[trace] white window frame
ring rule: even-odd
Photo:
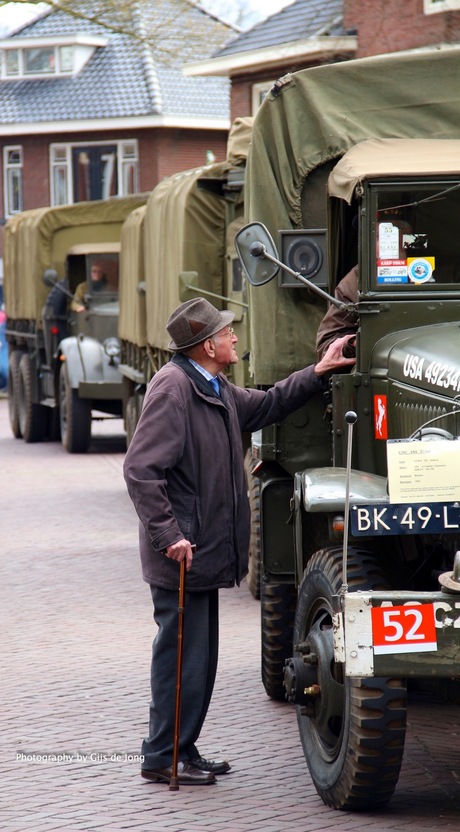
[[[0,38],[0,76],[3,81],[11,81],[19,78],[27,80],[71,77],[79,73],[91,58],[96,49],[106,47],[108,39],[100,36],[82,35],[69,35],[31,38],[27,37],[13,37]],[[38,72],[25,72],[24,49],[45,49],[54,51],[54,64],[51,68]],[[7,74],[7,62],[6,57],[9,51],[16,51],[18,55],[18,72],[14,74]],[[69,55],[61,62],[62,50],[67,48],[72,49],[70,62]]]
[[[20,213],[23,209],[23,148],[18,144],[13,146],[5,146],[3,149],[3,159],[4,203],[5,217],[9,217],[15,214]],[[19,206],[12,209],[12,193],[10,175],[13,171],[19,171]],[[19,162],[13,164],[8,161],[9,154],[13,151],[19,152]]]
[[[89,147],[104,146],[108,144],[116,146],[117,150],[117,164],[118,196],[127,196],[125,185],[127,180],[126,173],[126,168],[135,165],[134,178],[135,194],[139,189],[139,164],[138,143],[137,139],[124,140],[108,139],[104,141],[89,142],[51,143],[49,151],[50,181],[50,203],[52,207],[58,205],[54,173],[56,168],[64,168],[65,170],[68,204],[74,204],[74,188],[72,164],[72,150],[79,147]],[[55,161],[54,154],[55,149],[65,149],[65,154],[62,159]]]
[[[424,0],[424,14],[427,15],[449,11],[460,10],[460,0]]]
[[[252,85],[252,115],[255,116],[263,100],[263,95],[268,93],[274,85],[276,78],[272,80],[258,83]]]

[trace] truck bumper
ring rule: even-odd
[[[122,400],[122,382],[92,381],[87,382],[81,381],[78,385],[78,391],[79,397],[83,399],[104,400]]]
[[[353,592],[335,596],[334,635],[334,653],[336,661],[344,663],[346,676],[353,677],[382,676],[432,678],[449,678],[460,676],[460,594],[440,592]]]

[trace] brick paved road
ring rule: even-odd
[[[179,793],[141,780],[136,756],[146,729],[150,643],[153,632],[149,591],[139,577],[136,522],[121,476],[123,452],[119,438],[111,439],[104,425],[88,456],[70,456],[55,444],[27,445],[9,435],[6,400],[0,400],[1,540],[0,578],[2,638],[0,734],[1,829],[38,832],[82,830],[160,832],[303,832],[330,830],[424,830],[460,828],[460,750],[457,708],[422,699],[412,703],[404,766],[395,796],[387,809],[378,813],[353,815],[324,807],[312,787],[298,742],[294,712],[289,706],[268,701],[259,681],[259,608],[245,587],[221,593],[222,646],[216,691],[200,745],[204,754],[227,754],[235,769],[211,788],[181,787]]]

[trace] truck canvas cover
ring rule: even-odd
[[[152,347],[167,350],[170,340],[165,327],[170,313],[181,303],[179,275],[184,272],[196,272],[198,276],[197,287],[218,294],[223,295],[224,260],[226,248],[226,207],[222,195],[199,188],[198,181],[206,178],[225,181],[229,170],[245,162],[251,133],[252,119],[238,119],[230,132],[226,161],[184,172],[165,179],[154,189],[148,200],[145,217],[145,277],[148,302],[146,310],[146,331],[148,344]],[[135,340],[134,320],[125,330],[127,339]],[[219,309],[222,303],[217,300],[210,299]]]
[[[458,67],[460,48],[454,48],[363,59],[313,68],[288,75],[277,83],[262,105],[254,121],[252,143],[248,159],[246,181],[246,213],[248,221],[258,220],[266,225],[276,241],[279,229],[326,227],[326,181],[335,161],[356,144],[370,138],[433,139],[460,139],[460,97],[458,91]],[[302,300],[301,289],[279,291],[275,281],[251,291],[251,367],[256,384],[270,384],[314,360],[315,333],[325,308],[324,303]]]
[[[128,197],[80,203],[52,208],[40,208],[26,211],[8,220],[4,234],[4,287],[6,311],[9,319],[27,319],[40,320],[42,308],[50,289],[42,283],[43,270],[55,268],[60,279],[65,276],[65,261],[67,253],[72,246],[83,243],[90,244],[116,242],[120,239],[121,226],[128,213],[146,201],[146,195],[137,195]]]
[[[142,206],[132,211],[123,224],[121,232],[121,245],[119,295],[119,318],[118,331],[120,339],[126,339],[137,346],[142,347],[146,345],[146,307],[145,293],[137,291],[139,283],[144,280],[144,225],[146,206]]]
[[[374,139],[361,142],[348,151],[334,167],[328,179],[328,191],[330,195],[351,203],[354,191],[364,180],[395,175],[415,176],[420,175],[446,175],[458,173],[460,160],[460,140],[412,139]]]

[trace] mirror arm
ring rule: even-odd
[[[296,278],[317,294],[331,303],[342,311],[353,311],[357,308],[354,304],[344,303],[331,295],[297,272],[292,269],[281,261],[269,254],[263,246],[263,252],[257,256],[261,259],[267,259],[274,263],[287,272]]]

